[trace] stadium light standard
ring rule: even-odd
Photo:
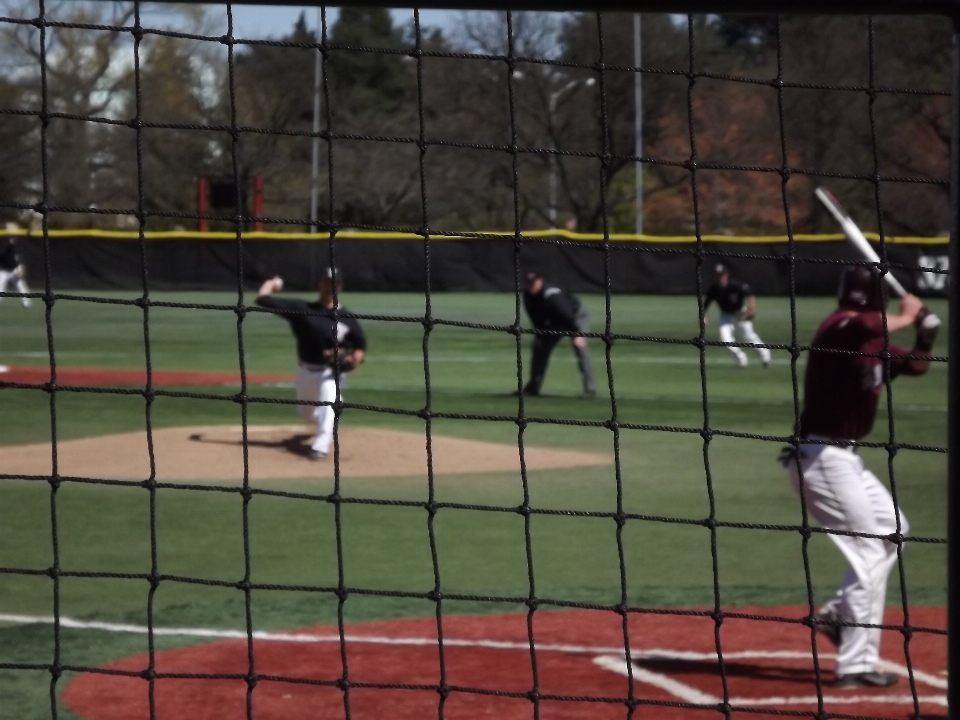
[[[320,142],[320,128],[321,93],[322,79],[322,53],[317,49],[315,60],[313,93],[312,154],[310,196],[310,232],[315,234],[318,230],[319,190]],[[321,42],[322,8],[317,6],[317,43]]]
[[[557,227],[557,180],[558,162],[556,141],[551,131],[551,150],[549,176],[549,208],[548,213],[550,225],[553,230]],[[550,94],[549,101],[548,120],[552,129],[558,102],[561,97],[580,86],[590,87],[596,84],[595,78],[591,77],[584,80],[573,80]]]

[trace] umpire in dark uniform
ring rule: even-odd
[[[524,306],[534,327],[538,330],[585,333],[589,333],[589,317],[586,309],[577,297],[567,291],[547,283],[541,275],[530,271],[526,276],[526,289],[524,295]],[[524,395],[539,395],[552,351],[563,336],[538,334],[534,336],[531,377],[523,389]],[[593,398],[596,393],[596,385],[586,338],[581,336],[570,337],[583,382],[583,398]]]

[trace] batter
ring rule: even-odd
[[[732,279],[728,269],[722,264],[716,266],[716,275],[714,284],[710,287],[704,302],[704,313],[715,300],[720,308],[719,335],[722,343],[735,343],[735,334],[739,335],[742,342],[758,345],[763,342],[754,329],[752,321],[756,314],[756,300],[752,288],[746,283]],[[733,345],[726,345],[727,349],[734,355],[737,367],[746,367],[748,363],[747,355],[739,348]],[[765,369],[770,366],[771,351],[765,347],[755,348]]]
[[[354,318],[340,314],[350,312],[335,302],[334,283],[337,297],[343,288],[340,271],[334,268],[329,268],[322,273],[319,283],[319,300],[315,302],[275,297],[274,293],[283,289],[283,281],[279,276],[266,281],[260,288],[257,303],[276,312],[287,320],[296,339],[298,366],[296,381],[296,397],[298,401],[333,403],[341,399],[348,373],[364,362],[366,351],[366,340],[359,322]],[[335,413],[332,405],[301,405],[297,406],[301,415],[316,427],[316,434],[311,444],[310,459],[321,460],[329,454],[333,436]],[[338,385],[341,392],[338,399]]]
[[[803,492],[808,512],[826,529],[884,535],[897,532],[898,512],[886,487],[866,468],[850,442],[860,440],[871,432],[884,379],[883,359],[810,350],[804,385],[804,405],[798,434],[803,438],[837,444],[800,444],[799,457],[788,447],[780,457],[788,468],[793,486],[799,491],[802,471]],[[820,621],[879,625],[883,623],[887,579],[897,560],[896,544],[883,539],[830,534],[830,538],[843,554],[850,566],[835,596],[817,613]],[[839,308],[822,322],[812,342],[812,347],[874,354],[884,350],[883,301],[877,271],[858,265],[845,270],[839,292]],[[882,630],[826,624],[817,627],[838,646],[834,686],[838,688],[886,687],[896,684],[898,676],[877,671]],[[889,334],[914,324],[917,328],[915,346],[909,351],[890,343],[889,353],[919,356],[923,359],[890,358],[890,379],[902,374],[917,376],[926,374],[938,328],[924,326],[924,319],[930,314],[917,297],[909,295],[902,299],[899,313],[886,318]],[[899,532],[906,536],[909,527],[905,516],[899,511]]]

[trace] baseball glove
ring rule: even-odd
[[[330,367],[337,367],[339,362],[339,368],[340,372],[350,372],[360,364],[353,359],[353,348],[342,346],[338,348],[330,348],[324,351],[324,358]]]

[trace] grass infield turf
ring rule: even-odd
[[[149,572],[149,495],[142,489],[63,484],[56,497],[62,569],[117,572]],[[435,523],[443,592],[517,597],[529,594],[521,515],[441,509]],[[157,491],[157,555],[161,573],[237,581],[243,573],[241,498],[234,494]],[[507,333],[437,326],[430,335],[432,408],[444,412],[516,415],[515,340]],[[332,505],[259,496],[249,504],[252,581],[260,583],[336,584],[336,558]],[[344,568],[348,586],[424,592],[434,586],[425,515],[422,509],[350,505],[343,508]],[[632,605],[700,606],[713,604],[710,533],[702,526],[629,521],[624,529],[628,598]],[[611,354],[620,421],[700,428],[704,423],[697,348],[690,346],[618,340]],[[613,520],[539,515],[531,520],[537,596],[606,603],[619,602],[620,577]],[[620,438],[624,511],[701,520],[709,512],[700,435],[623,430]],[[710,428],[749,433],[788,435],[794,422],[789,353],[774,350],[774,366],[765,372],[750,349],[751,367],[736,371],[726,349],[707,349],[707,385]],[[722,605],[804,604],[807,600],[798,533],[720,528],[717,533]],[[715,436],[708,450],[718,519],[737,522],[799,523],[798,502],[775,460],[779,444]],[[143,368],[143,311],[132,307],[60,300],[51,313],[58,366]],[[421,324],[366,321],[370,358],[344,391],[347,402],[416,410],[425,404]],[[151,308],[151,353],[155,369],[238,371],[236,316],[230,312]],[[49,485],[4,479],[0,484],[0,567],[47,568],[52,563]],[[945,455],[901,450],[893,462],[899,497],[916,536],[944,537]],[[942,446],[946,443],[946,374],[942,365],[920,379],[903,378],[893,385],[897,441]],[[157,624],[243,628],[243,594],[237,590],[164,582],[154,598]],[[529,473],[530,504],[538,508],[614,511],[617,503],[613,466]],[[68,617],[145,623],[147,584],[141,580],[61,579],[61,613]],[[145,428],[141,397],[65,392],[57,394],[58,438],[84,437]],[[687,339],[697,336],[696,302],[691,298],[616,296],[612,306],[613,332]],[[601,421],[610,418],[609,398],[580,401],[574,357],[564,343],[556,349],[543,397],[525,401],[530,416]],[[337,599],[324,593],[253,592],[254,623],[259,630],[332,623]],[[46,334],[42,303],[26,311],[10,299],[0,304],[0,364],[46,365]],[[0,473],[4,446],[50,439],[49,397],[43,391],[0,389]],[[293,371],[293,342],[284,321],[252,312],[243,322],[247,371],[287,375]],[[516,473],[464,477],[437,477],[437,501],[517,506],[523,499]],[[0,718],[49,718],[49,672],[0,670]],[[944,545],[913,544],[904,555],[910,604],[945,604],[946,562]],[[154,426],[238,423],[241,411],[235,402],[159,397],[151,409]],[[432,314],[438,318],[506,325],[514,320],[512,295],[436,294]],[[64,629],[62,663],[96,665],[144,650],[143,639]],[[0,584],[0,610],[10,613],[51,614],[53,582],[45,577],[3,574]],[[53,632],[43,626],[0,628],[0,662],[49,663],[53,656]],[[613,453],[610,430],[533,423],[525,433],[525,443]],[[352,596],[346,602],[347,621],[429,616],[435,610],[432,601]],[[365,478],[343,482],[344,496],[426,500],[425,475],[390,481]],[[400,315],[423,313],[422,295],[346,294],[343,302],[356,313]],[[826,537],[815,535],[809,547],[815,594],[820,600],[833,589],[842,571],[842,559]],[[511,422],[434,420],[433,432],[516,444],[517,426]],[[790,342],[789,301],[760,297],[756,328],[766,343]],[[343,423],[423,431],[423,420],[348,408]],[[829,298],[798,298],[798,340],[804,344],[834,304]],[[251,424],[288,424],[297,420],[292,406],[251,403]],[[514,604],[444,602],[444,613],[501,613],[522,610]],[[155,293],[153,299],[203,303],[235,303],[235,294]],[[272,487],[315,493],[330,492],[329,483],[306,479],[270,483]],[[251,386],[251,396],[290,398],[293,387],[277,383]],[[883,480],[888,476],[885,450],[863,450],[865,463]],[[594,331],[603,331],[603,297],[587,297]],[[590,341],[601,386],[606,384],[603,345]],[[889,438],[884,397],[872,442]],[[887,601],[900,604],[896,572]],[[208,392],[229,396],[237,386],[216,386]],[[158,648],[184,644],[182,639],[163,638]],[[931,304],[947,324],[945,303]],[[715,339],[715,310],[706,332]],[[935,352],[947,354],[943,336]]]

